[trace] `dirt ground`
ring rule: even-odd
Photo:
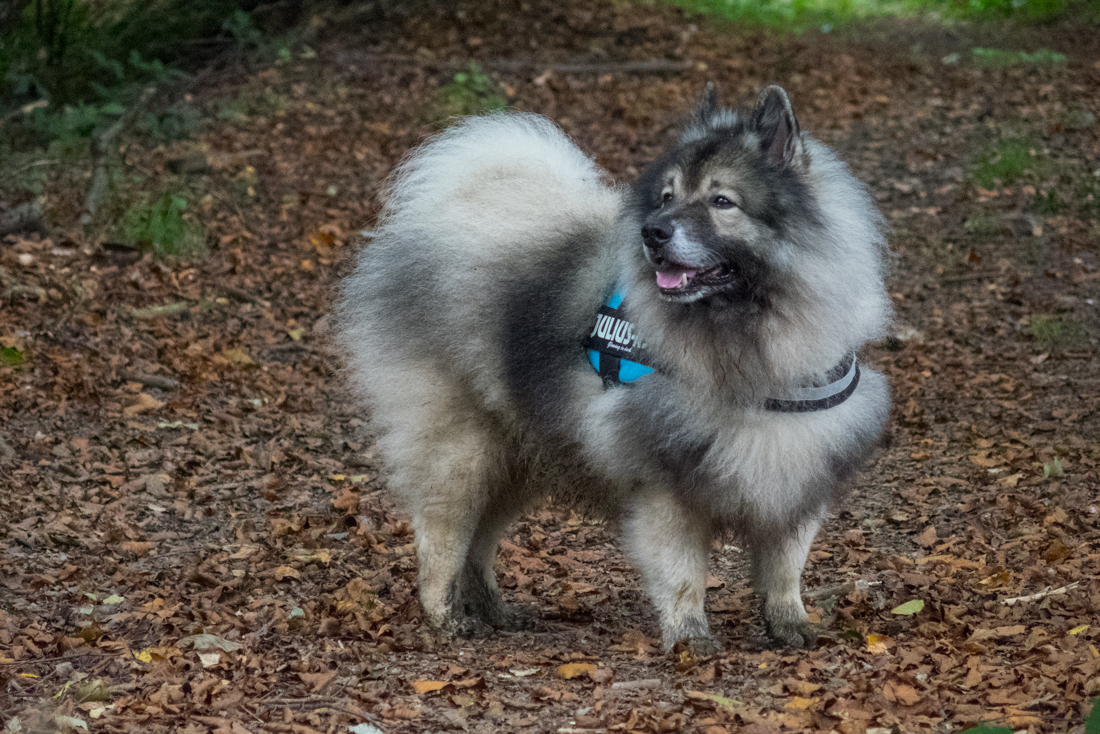
[[[326,18],[313,51],[276,65],[224,60],[174,94],[202,111],[204,123],[189,139],[161,145],[134,133],[122,141],[123,170],[157,186],[184,185],[208,192],[192,211],[209,230],[210,256],[200,263],[163,263],[77,224],[92,165],[55,170],[47,203],[54,231],[0,239],[0,338],[26,362],[0,368],[0,722],[7,732],[476,732],[957,732],[978,721],[1030,732],[1080,732],[1100,687],[1100,123],[1100,32],[1073,21],[1026,29],[929,28],[900,22],[792,37],[749,32],[672,9],[604,0],[449,3],[409,12],[348,11]],[[421,623],[410,525],[388,499],[363,415],[346,393],[326,324],[335,285],[377,212],[384,179],[406,150],[441,126],[440,90],[476,58],[513,107],[548,114],[617,179],[629,182],[662,145],[709,80],[731,101],[747,101],[767,82],[788,88],[804,129],[836,147],[870,188],[892,227],[894,335],[864,356],[890,376],[895,403],[891,440],[816,541],[804,579],[806,601],[825,632],[814,651],[771,649],[734,538],[716,546],[707,609],[725,652],[705,660],[659,652],[656,619],[611,529],[561,508],[546,508],[521,521],[504,544],[497,570],[508,598],[537,612],[538,629],[473,641],[434,639]],[[1007,139],[1027,140],[1034,165],[1013,183],[975,179],[983,154]],[[1065,63],[984,65],[972,47],[1061,51]],[[218,115],[234,99],[243,115]]]

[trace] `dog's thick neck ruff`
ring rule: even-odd
[[[605,305],[598,310],[593,327],[583,343],[592,366],[603,379],[606,386],[627,385],[660,370],[647,352],[645,342],[626,313],[624,305],[625,291],[618,285],[612,292]],[[779,397],[770,397],[763,402],[765,409],[772,412],[803,413],[825,410],[840,405],[853,394],[859,383],[860,372],[856,355],[852,352],[826,373],[824,380],[796,386]]]

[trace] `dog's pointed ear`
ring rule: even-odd
[[[801,160],[802,148],[800,129],[787,93],[779,86],[773,85],[765,88],[758,99],[752,114],[752,127],[760,137],[761,151],[769,164],[775,167],[788,167],[796,164]]]
[[[716,85],[712,82],[707,82],[702,99],[696,108],[693,116],[692,125],[707,126],[719,110],[719,97]]]

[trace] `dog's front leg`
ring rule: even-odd
[[[786,529],[770,527],[766,532],[750,533],[753,567],[753,584],[757,592],[764,600],[764,615],[769,636],[779,643],[794,647],[810,647],[816,642],[816,634],[809,622],[800,594],[801,575],[808,556],[811,544],[821,525],[824,513],[823,509],[795,526]]]
[[[642,574],[647,591],[659,613],[664,646],[667,651],[682,640],[697,654],[713,654],[719,647],[711,636],[704,610],[709,545],[712,535],[712,526],[708,519],[693,511],[669,492],[646,489],[633,498],[624,523],[626,546]]]

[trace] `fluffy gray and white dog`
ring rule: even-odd
[[[466,119],[415,150],[397,170],[375,234],[342,289],[337,317],[354,387],[369,405],[390,487],[411,514],[419,562],[419,594],[430,625],[469,636],[519,625],[522,619],[502,602],[493,567],[501,533],[527,506],[550,494],[619,517],[626,546],[658,611],[666,649],[685,639],[699,652],[716,650],[704,612],[708,555],[715,536],[728,532],[740,537],[751,554],[754,588],[763,598],[767,630],[776,641],[799,647],[814,642],[800,594],[800,575],[826,511],[840,498],[845,478],[871,452],[887,420],[890,399],[884,377],[854,361],[860,346],[881,336],[891,314],[884,283],[883,223],[867,192],[830,149],[801,132],[785,91],[765,88],[750,113],[722,110],[710,94],[678,138],[631,188],[610,186],[596,166],[547,119],[531,114],[502,114]]]

